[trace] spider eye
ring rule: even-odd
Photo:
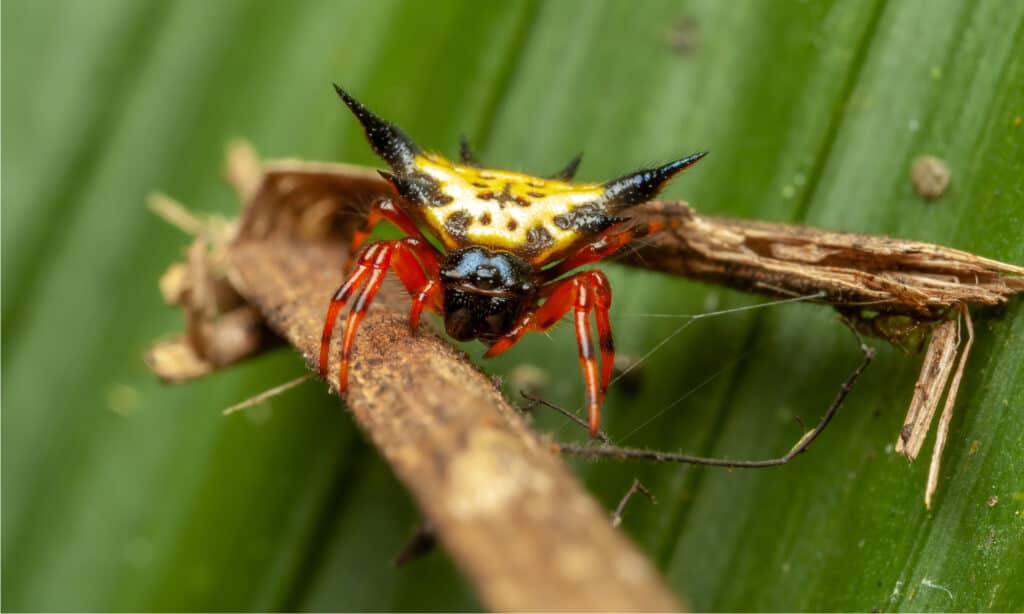
[[[446,282],[459,284],[466,288],[471,288],[483,291],[502,291],[525,292],[533,289],[529,266],[514,255],[502,252],[491,252],[478,246],[452,252],[441,271],[442,276]]]
[[[505,285],[503,277],[497,267],[490,264],[481,264],[475,270],[472,276],[473,280],[477,286],[486,289],[495,289]]]

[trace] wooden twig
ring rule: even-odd
[[[408,328],[408,300],[399,289],[385,285],[360,329],[349,376],[348,409],[412,494],[450,553],[475,587],[488,610],[677,610],[680,606],[652,566],[625,537],[609,525],[605,512],[584,490],[549,447],[541,442],[490,381],[462,353],[423,326],[414,334]],[[340,279],[348,237],[379,188],[379,177],[371,171],[338,173],[338,168],[285,163],[263,167],[263,176],[255,182],[248,162],[228,172],[240,181],[239,192],[249,196],[236,237],[227,249],[226,277],[244,299],[261,313],[270,327],[302,354],[311,368],[315,368],[327,300]],[[336,391],[336,362],[332,362],[329,386]]]
[[[621,262],[738,289],[778,296],[802,296],[823,293],[815,302],[830,304],[847,314],[862,309],[934,320],[944,318],[954,306],[995,305],[1024,290],[1024,267],[1003,263],[958,250],[927,243],[882,236],[829,231],[802,226],[698,215],[684,203],[652,202],[631,210],[630,217],[640,222],[665,219],[672,228],[628,247],[621,252]]]
[[[521,396],[527,400],[530,404],[524,410],[528,409],[536,405],[541,405],[549,408],[564,416],[577,425],[584,429],[589,429],[589,424],[573,413],[563,408],[544,399],[530,394],[524,390],[520,391]],[[595,435],[596,439],[606,444],[610,444],[611,440],[603,430],[599,429]]]
[[[589,458],[638,459],[656,462],[664,462],[732,468],[754,469],[780,466],[786,464],[805,451],[826,429],[851,391],[856,382],[872,362],[875,353],[874,349],[860,342],[863,359],[841,385],[832,402],[814,428],[804,433],[798,441],[782,456],[770,459],[750,460],[734,460],[712,457],[702,457],[664,451],[611,446],[606,444],[595,446],[575,444],[559,444],[559,448],[562,453]]]
[[[312,374],[307,373],[279,385],[273,387],[240,402],[232,405],[222,411],[222,415],[228,415],[257,405],[269,399],[282,394],[306,382],[315,379]]]
[[[639,492],[649,499],[652,503],[656,504],[656,500],[652,493],[641,483],[639,479],[635,478],[629,488],[616,507],[611,516],[611,525],[617,527],[621,525],[624,513],[627,506],[634,496]]]

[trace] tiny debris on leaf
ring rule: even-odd
[[[669,29],[665,36],[666,44],[674,51],[681,55],[685,55],[694,51],[699,46],[699,33],[697,21],[691,16],[684,16],[676,22],[674,26]]]
[[[993,508],[997,505],[999,500],[998,496],[994,495],[988,498],[987,503],[988,507]]]
[[[944,194],[948,187],[951,179],[951,173],[947,164],[941,159],[928,155],[924,155],[916,158],[913,163],[911,173],[916,192],[926,200],[935,200]]]

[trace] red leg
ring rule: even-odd
[[[372,271],[365,285],[357,296],[347,319],[339,359],[338,384],[340,395],[347,391],[347,379],[348,365],[357,330],[386,275],[394,249],[393,244],[382,242],[373,246],[382,245],[381,250],[375,251],[372,265]]]
[[[545,271],[548,280],[553,280],[574,269],[600,260],[613,253],[632,240],[661,230],[666,227],[666,223],[661,220],[638,226],[633,226],[624,230],[618,230],[614,227],[593,242],[584,246],[568,256],[558,264]]]
[[[577,340],[579,359],[584,376],[588,413],[588,423],[591,436],[595,438],[599,429],[600,417],[600,409],[603,397],[599,380],[596,357],[591,337],[591,330],[588,316],[593,307],[593,300],[586,288],[579,288],[576,294],[576,299],[574,309],[574,321]]]
[[[421,232],[409,215],[389,198],[380,198],[374,202],[369,212],[366,224],[353,234],[348,257],[344,268],[346,272],[350,270],[356,255],[375,226],[382,220],[386,220],[397,226],[407,235],[425,240]]]
[[[360,286],[367,276],[371,267],[363,262],[362,256],[355,270],[338,289],[333,296],[329,304],[320,346],[319,369],[321,376],[326,377],[329,356],[330,344],[338,314],[356,288]]]
[[[346,392],[348,364],[356,333],[389,268],[393,268],[400,279],[413,297],[413,303],[410,318],[411,327],[415,328],[424,306],[435,311],[440,311],[440,288],[435,278],[428,276],[438,269],[438,263],[430,247],[414,237],[407,237],[401,240],[381,241],[370,245],[358,258],[355,269],[333,296],[328,309],[321,340],[319,363],[321,376],[326,377],[333,331],[338,314],[356,289],[363,286],[356,298],[347,319],[340,353],[338,385],[341,393]],[[417,260],[416,254],[420,255],[423,261]]]
[[[574,312],[574,324],[577,340],[580,363],[584,373],[590,432],[595,437],[599,427],[601,403],[609,381],[614,360],[614,350],[608,314],[611,303],[610,287],[603,273],[592,269],[553,283],[546,287],[543,293],[547,298],[543,305],[523,317],[519,324],[489,349],[485,356],[490,357],[500,354],[512,346],[529,330],[544,331],[553,326],[572,308]],[[601,355],[601,369],[599,377],[588,317],[591,311],[595,312]]]
[[[410,314],[410,329],[416,329],[424,307],[439,314],[442,308],[439,278],[439,264],[432,248],[416,237],[407,237],[400,241],[399,249],[395,252],[391,265],[413,299]]]
[[[595,322],[598,333],[598,342],[601,353],[601,395],[605,395],[610,382],[614,361],[614,345],[609,318],[609,312],[611,304],[611,289],[605,275],[595,276],[590,289],[594,303]]]

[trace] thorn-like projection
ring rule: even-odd
[[[479,168],[481,166],[479,160],[476,155],[471,146],[467,136],[463,134],[460,137],[460,156],[461,162],[465,165]]]
[[[582,153],[579,153],[559,172],[551,176],[551,179],[566,181],[570,181],[574,178],[582,159]]]
[[[606,190],[603,200],[609,205],[612,211],[645,202],[656,196],[670,179],[703,158],[708,152],[699,152],[656,168],[637,171],[608,182],[604,186]]]
[[[362,125],[372,148],[383,159],[397,172],[401,174],[409,174],[415,170],[415,158],[421,150],[401,129],[375,115],[367,109],[339,86],[335,83],[334,88],[339,96],[349,108]]]

